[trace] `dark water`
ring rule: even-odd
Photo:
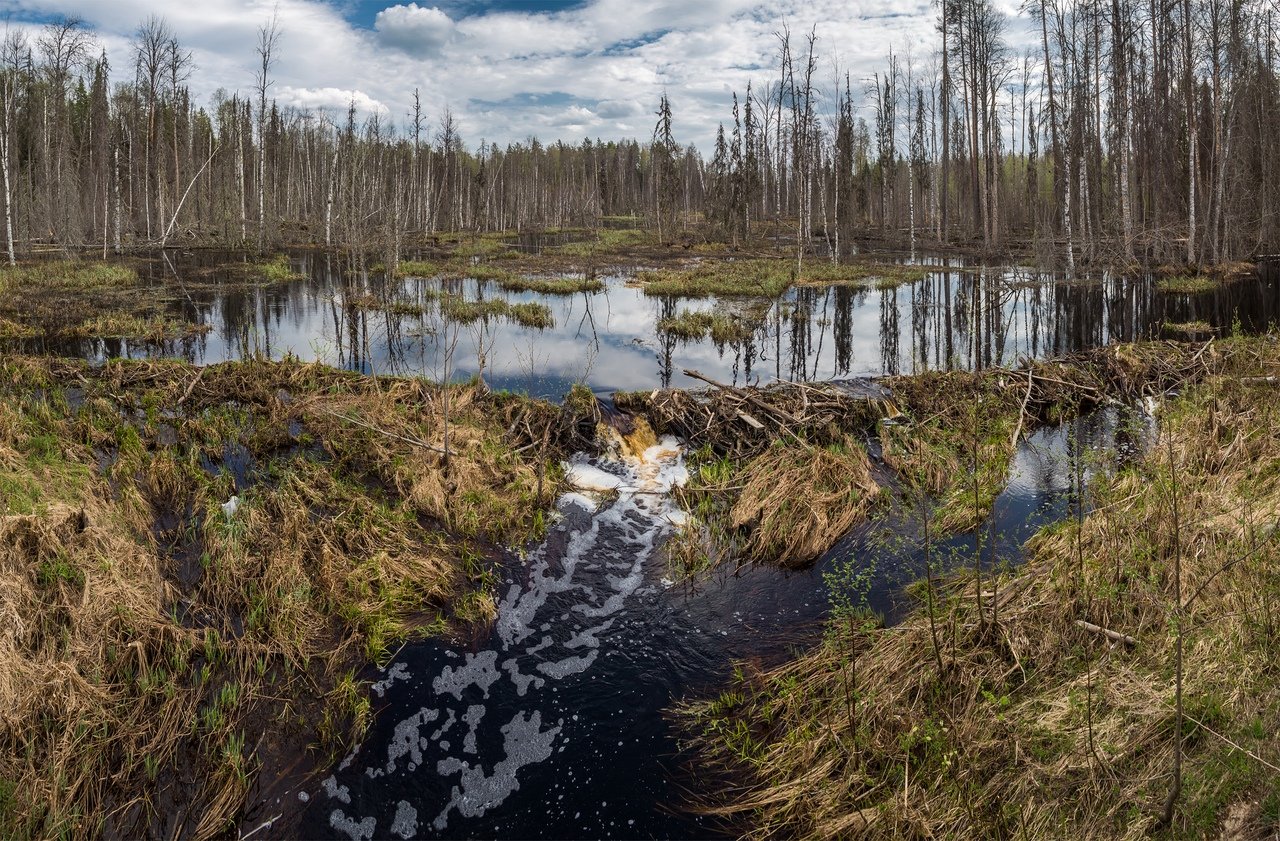
[[[1162,336],[1165,324],[1202,320],[1222,333],[1237,323],[1246,331],[1259,331],[1280,319],[1280,273],[1244,279],[1202,295],[1164,295],[1146,278],[1103,277],[1065,282],[1063,277],[1021,269],[967,265],[929,258],[937,270],[920,282],[883,291],[841,287],[792,289],[780,301],[682,300],[647,296],[626,284],[627,274],[608,277],[605,293],[558,296],[504,292],[492,283],[472,281],[389,280],[379,274],[351,270],[334,255],[306,253],[292,257],[305,280],[278,286],[246,286],[229,273],[209,272],[205,264],[227,259],[227,255],[174,255],[150,263],[150,280],[184,318],[209,326],[206,335],[158,345],[118,340],[23,343],[23,350],[91,358],[168,355],[206,364],[260,352],[277,358],[286,354],[365,372],[464,378],[481,371],[492,385],[558,399],[577,380],[599,392],[698,385],[681,372],[689,367],[722,381],[735,383],[865,376],[1016,363],[1019,357],[1049,357],[1109,342]],[[465,326],[443,323],[433,298],[442,288],[472,299],[497,297],[549,305],[555,326],[539,330],[496,319]],[[657,331],[658,320],[686,309],[739,312],[754,326],[749,339],[718,345],[712,339],[684,342]],[[541,248],[532,235],[520,247]]]
[[[561,499],[563,518],[528,559],[511,558],[495,630],[473,649],[461,650],[433,642],[408,646],[376,680],[377,716],[364,744],[319,785],[284,797],[305,800],[298,835],[328,838],[614,838],[717,837],[719,828],[679,809],[691,780],[665,710],[680,698],[711,695],[728,680],[737,659],[773,664],[814,639],[829,611],[828,587],[848,567],[875,569],[866,604],[892,620],[908,607],[900,587],[923,573],[914,520],[900,511],[889,511],[847,537],[811,569],[790,573],[763,567],[724,569],[695,585],[671,585],[660,551],[674,510],[661,494],[625,494],[596,512],[578,495]],[[1129,452],[1141,438],[1144,421],[1110,409],[1065,426],[1036,433],[1023,442],[993,514],[997,561],[1016,565],[1026,537],[1070,511],[1076,453],[1091,450]],[[974,538],[961,535],[933,548],[951,563],[971,563]],[[635,470],[604,462],[628,483]]]

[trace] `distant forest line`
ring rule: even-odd
[[[246,60],[256,71],[249,95],[218,95],[206,106],[194,103],[187,83],[199,70],[163,18],[149,18],[135,33],[131,66],[113,69],[91,33],[76,20],[57,20],[30,34],[11,28],[0,45],[0,162],[5,220],[4,248],[10,261],[49,246],[119,251],[172,244],[237,245],[311,244],[382,249],[395,260],[406,246],[438,232],[597,227],[625,216],[668,242],[695,230],[735,244],[784,227],[802,242],[825,238],[837,253],[866,235],[903,244],[1037,247],[1044,256],[1067,265],[1149,263],[1215,264],[1280,249],[1280,160],[1275,5],[1264,0],[1181,0],[1151,5],[1125,0],[1029,1],[1041,44],[1019,55],[1007,42],[1005,17],[987,0],[945,0],[938,6],[935,50],[914,60],[891,53],[870,81],[823,69],[821,31],[779,32],[773,73],[733,95],[714,147],[704,153],[679,141],[679,109],[664,96],[656,104],[653,134],[631,140],[467,145],[451,112],[428,116],[418,104],[398,125],[380,115],[332,114],[282,106],[270,95],[280,29],[268,20]]]

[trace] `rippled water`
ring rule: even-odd
[[[374,674],[376,718],[364,743],[319,784],[289,795],[303,811],[293,831],[306,837],[349,838],[505,837],[586,838],[716,837],[717,827],[679,809],[690,779],[665,710],[680,698],[714,693],[740,659],[772,664],[789,655],[793,645],[811,644],[829,610],[827,575],[849,560],[877,569],[867,604],[892,620],[909,607],[900,587],[923,574],[921,554],[910,542],[884,539],[917,531],[910,513],[891,509],[857,529],[810,569],[791,573],[764,567],[724,568],[695,586],[670,584],[660,546],[681,514],[662,491],[682,472],[675,452],[661,452],[648,465],[596,459],[583,473],[598,486],[614,476],[623,492],[610,504],[577,492],[561,497],[559,521],[528,558],[510,558],[497,621],[489,637],[465,650],[433,641],[408,646],[386,670]],[[1144,423],[1114,409],[1027,437],[1015,455],[1010,482],[994,508],[995,559],[1016,565],[1025,538],[1068,512],[1076,454],[1092,448],[1123,453],[1138,447]],[[935,553],[953,563],[971,563],[974,538],[962,535],[935,546]]]
[[[1146,278],[1101,277],[1065,282],[1063,277],[1021,269],[928,259],[937,269],[925,280],[881,291],[838,287],[792,289],[779,300],[685,300],[649,296],[628,284],[630,272],[620,270],[605,278],[606,292],[563,296],[505,292],[490,282],[396,279],[350,270],[336,256],[306,252],[292,257],[305,279],[281,286],[247,287],[200,264],[226,260],[228,255],[200,254],[153,260],[148,278],[184,317],[209,326],[206,336],[159,345],[113,340],[25,343],[25,349],[85,357],[176,355],[198,363],[235,359],[252,352],[278,357],[287,354],[366,372],[468,377],[481,370],[492,385],[558,399],[577,380],[599,392],[697,384],[681,372],[690,367],[716,379],[732,383],[825,379],[1016,363],[1019,356],[1046,357],[1121,340],[1161,336],[1166,324],[1202,321],[1217,329],[1263,330],[1280,316],[1280,289],[1274,276],[1241,280],[1202,295],[1164,295]],[[550,307],[555,326],[541,331],[497,319],[466,326],[442,324],[432,298],[443,289],[474,299],[498,297]],[[683,341],[657,331],[658,320],[686,309],[739,312],[755,326],[750,338],[722,345],[710,339]],[[421,306],[422,316],[402,311]],[[367,308],[371,302],[397,310]]]

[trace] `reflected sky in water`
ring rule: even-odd
[[[921,261],[937,267],[925,280],[886,290],[839,287],[794,288],[777,301],[684,299],[649,296],[627,283],[631,272],[622,270],[605,278],[606,292],[560,296],[505,292],[488,282],[391,279],[377,273],[349,270],[339,257],[312,252],[292,256],[305,279],[279,286],[246,286],[207,267],[227,255],[177,255],[151,262],[148,277],[186,318],[209,326],[207,335],[159,346],[115,340],[30,344],[28,348],[94,359],[166,355],[208,364],[262,352],[276,358],[287,354],[364,372],[466,378],[481,371],[492,386],[559,398],[574,381],[585,381],[597,392],[695,385],[682,371],[691,368],[725,383],[766,383],[778,379],[802,381],[1016,364],[1020,357],[1054,356],[1107,343],[1165,336],[1165,324],[1202,321],[1222,331],[1238,320],[1245,330],[1262,330],[1276,319],[1278,297],[1275,277],[1247,278],[1201,296],[1162,295],[1149,277],[1100,276],[1075,280],[1031,270],[932,258]],[[443,323],[435,299],[442,290],[474,299],[501,297],[513,302],[537,301],[550,307],[555,326],[540,331],[497,318],[466,325]],[[735,312],[753,325],[751,339],[724,344],[680,340],[657,331],[658,320],[686,309]]]

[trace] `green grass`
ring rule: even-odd
[[[641,272],[637,277],[646,294],[686,297],[724,296],[753,296],[776,297],[793,285],[852,285],[888,288],[917,281],[927,276],[930,270],[922,266],[879,263],[872,262],[843,264],[815,261],[805,263],[797,276],[794,261],[787,259],[745,259],[741,260],[705,260],[689,267]]]
[[[431,261],[402,261],[397,266],[396,275],[402,277],[411,277],[434,278],[446,274],[449,270],[443,263]]]
[[[1170,294],[1203,294],[1218,288],[1219,284],[1213,278],[1202,275],[1177,275],[1163,278],[1156,281],[1156,287],[1159,291]]]
[[[658,245],[657,232],[631,228],[620,229],[616,228],[603,228],[595,232],[594,239],[557,246],[550,250],[562,255],[571,256],[593,256],[615,251],[621,251]]]
[[[754,325],[740,316],[722,312],[713,312],[682,310],[679,314],[658,320],[657,331],[685,340],[696,341],[710,336],[717,345],[746,342],[754,335]]]
[[[166,315],[144,317],[129,313],[107,312],[67,329],[64,334],[98,338],[116,338],[135,339],[156,342],[205,333],[211,329],[209,325],[184,322]]]
[[[1164,332],[1183,335],[1192,335],[1208,333],[1213,331],[1213,327],[1208,323],[1202,320],[1195,320],[1187,322],[1173,322],[1165,321],[1163,325]]]
[[[98,262],[84,262],[76,260],[60,260],[0,267],[0,292],[24,289],[95,290],[127,288],[137,284],[138,276],[134,270],[123,265]]]
[[[283,254],[277,254],[271,260],[255,264],[254,271],[264,279],[272,283],[285,283],[303,279],[303,274],[294,271],[287,256]]]
[[[529,291],[542,294],[563,295],[582,293],[595,293],[604,291],[605,285],[603,281],[593,277],[579,276],[546,277],[511,274],[508,277],[498,280],[498,286],[509,291]]]
[[[554,323],[550,308],[543,304],[532,302],[514,304],[504,299],[468,300],[459,295],[446,295],[441,297],[441,312],[446,319],[453,322],[466,324],[489,319],[506,318],[523,326],[539,329],[551,328]]]

